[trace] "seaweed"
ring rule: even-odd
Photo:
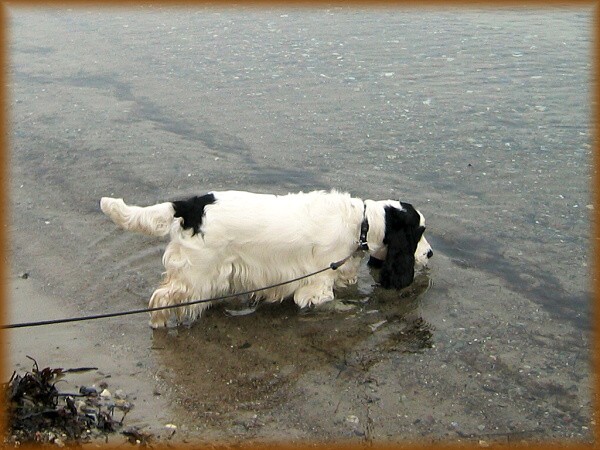
[[[132,407],[131,403],[125,401],[113,402],[110,397],[99,395],[96,389],[82,386],[78,393],[60,393],[55,385],[67,374],[95,370],[95,367],[84,367],[71,369],[53,368],[47,367],[40,370],[36,360],[28,356],[33,362],[32,370],[21,376],[14,371],[8,383],[2,383],[2,389],[6,398],[7,412],[7,428],[3,443],[18,445],[29,442],[50,443],[61,446],[67,443],[78,443],[101,437],[107,438],[108,433],[114,433],[122,427],[124,418]],[[115,420],[114,415],[115,409],[121,410],[123,414],[120,420]]]

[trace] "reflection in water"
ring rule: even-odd
[[[272,408],[284,401],[290,391],[282,388],[312,370],[335,370],[340,374],[357,370],[364,371],[384,358],[390,352],[419,352],[432,346],[432,328],[415,313],[421,298],[431,285],[427,272],[419,274],[411,286],[401,291],[394,291],[373,287],[373,280],[378,274],[364,264],[361,268],[357,285],[339,291],[335,301],[315,308],[301,310],[290,300],[275,304],[262,303],[258,306],[223,304],[214,307],[192,326],[172,329],[158,329],[153,332],[154,346],[167,371],[166,380],[175,392],[179,404],[192,419],[201,417],[205,420],[218,420],[223,415],[234,411]],[[366,351],[361,348],[361,343],[371,339],[375,345]]]

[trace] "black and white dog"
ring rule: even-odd
[[[370,263],[381,266],[380,283],[384,288],[402,289],[413,282],[415,267],[425,267],[433,252],[423,234],[425,230],[425,218],[410,204],[393,200],[376,201],[353,198],[347,193],[318,191],[278,196],[237,191],[210,192],[182,201],[166,202],[147,207],[127,206],[122,199],[103,197],[100,204],[102,211],[123,229],[137,231],[156,236],[170,235],[171,239],[162,258],[166,270],[161,286],[155,290],[149,302],[149,307],[160,307],[256,289],[287,281],[327,267],[332,262],[351,256],[342,266],[296,282],[260,291],[254,297],[273,302],[292,296],[300,307],[324,303],[334,298],[333,288],[356,283],[360,261],[366,252],[356,251],[359,247],[369,252]],[[179,319],[196,319],[210,303],[204,303],[175,309]],[[171,309],[151,313],[150,326],[155,327],[166,326]]]

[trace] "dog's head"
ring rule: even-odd
[[[407,202],[387,202],[383,208],[385,225],[382,246],[372,253],[368,264],[373,267],[381,268],[380,277],[380,283],[382,287],[400,289],[408,286],[413,282],[415,270],[427,266],[428,260],[434,254],[424,235],[425,223],[423,215]]]

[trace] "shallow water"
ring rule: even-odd
[[[375,276],[364,267],[357,287],[341,292],[332,307],[303,314],[291,304],[260,306],[254,314],[230,317],[221,306],[187,329],[150,331],[143,315],[72,328],[85,354],[117,344],[114,365],[103,370],[126,378],[123,361],[143,369],[136,392],[141,401],[163,400],[161,413],[139,407],[131,419],[157,428],[161,420],[176,423],[185,439],[215,439],[488,440],[591,439],[591,397],[589,387],[590,304],[591,124],[590,120],[592,17],[591,9],[319,9],[176,9],[140,6],[128,9],[10,9],[10,104],[11,274],[27,272],[42,297],[68,313],[104,312],[142,307],[160,278],[163,241],[118,231],[99,211],[98,199],[109,194],[140,205],[212,190],[237,189],[272,193],[337,188],[362,198],[396,198],[413,203],[427,217],[427,235],[435,250],[430,270],[403,294],[373,288]],[[11,364],[29,364],[23,355],[43,351],[43,338],[69,341],[41,329],[11,332]],[[74,366],[72,347],[59,345],[45,365]],[[28,297],[13,288],[10,306],[19,318],[31,308]]]

